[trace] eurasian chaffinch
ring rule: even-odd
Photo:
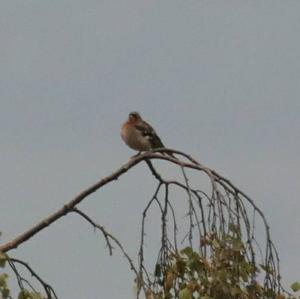
[[[128,120],[122,125],[121,130],[121,136],[124,142],[131,148],[140,152],[147,151],[160,148],[165,148],[161,140],[152,127],[152,126],[143,120],[138,112],[131,112],[129,115]]]

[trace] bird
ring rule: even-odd
[[[152,126],[142,119],[139,113],[135,111],[129,113],[128,120],[122,125],[121,130],[121,136],[124,142],[131,148],[139,152],[137,153],[139,154],[144,151],[150,151],[156,149],[164,148],[165,147],[160,138],[156,133]]]

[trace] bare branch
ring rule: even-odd
[[[132,159],[110,175],[102,179],[98,182],[88,188],[80,193],[73,199],[69,202],[65,204],[62,208],[57,211],[49,216],[45,218],[37,224],[14,239],[0,246],[0,252],[7,252],[18,247],[18,246],[26,241],[42,230],[50,225],[62,217],[73,211],[74,207],[76,207],[80,202],[93,193],[105,185],[113,181],[118,179],[121,175],[125,173],[134,166],[147,158],[152,158],[152,156],[160,159],[161,155],[153,153],[145,153],[145,154],[132,158]]]
[[[128,261],[132,270],[133,270],[136,275],[137,276],[138,276],[138,272],[136,269],[132,260],[129,256],[124,249],[124,248],[118,239],[108,232],[106,231],[104,227],[100,225],[95,222],[86,214],[80,210],[76,208],[74,208],[73,211],[74,212],[78,214],[91,224],[94,228],[100,230],[104,236],[109,250],[110,255],[112,255],[113,247],[111,243],[112,240],[116,245],[117,245]]]
[[[43,287],[48,299],[54,298],[58,299],[58,298],[53,288],[40,277],[27,263],[19,259],[13,258],[8,258],[8,262],[10,266],[15,274],[17,278],[18,284],[20,288],[20,289],[24,289],[23,282],[26,282],[34,292],[37,292],[28,281],[28,280],[21,276],[16,266],[16,264],[20,264],[28,270],[29,272]]]

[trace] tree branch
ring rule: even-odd
[[[91,194],[112,181],[117,180],[119,176],[125,173],[135,165],[139,163],[146,158],[147,154],[138,156],[132,159],[110,175],[102,179],[98,182],[88,188],[80,193],[56,212],[45,218],[41,221],[28,230],[18,236],[12,240],[0,246],[0,252],[7,252],[18,247],[18,246],[26,241],[62,217],[73,211],[75,206],[76,206],[83,200]],[[158,156],[158,154],[154,154],[152,155]]]
[[[7,252],[19,246],[56,221],[71,212],[75,212],[104,234],[111,255],[112,252],[111,241],[119,247],[125,256],[136,275],[137,293],[137,299],[142,288],[146,294],[149,287],[159,290],[164,282],[163,272],[170,263],[170,258],[177,250],[177,227],[175,213],[170,199],[169,191],[173,185],[184,191],[188,205],[189,230],[187,235],[189,247],[193,247],[193,241],[197,242],[201,254],[206,258],[208,254],[213,252],[210,242],[215,235],[220,239],[230,231],[230,224],[241,235],[245,235],[243,241],[248,244],[243,248],[243,252],[252,265],[256,265],[254,246],[256,242],[254,234],[255,222],[254,216],[251,223],[247,210],[249,205],[255,215],[259,215],[264,225],[266,235],[265,246],[262,263],[265,269],[271,269],[272,272],[266,271],[264,278],[264,286],[273,290],[277,288],[279,293],[282,288],[280,281],[279,258],[275,247],[270,237],[269,226],[262,211],[255,205],[254,201],[229,181],[215,171],[202,165],[190,156],[182,152],[170,149],[162,149],[144,153],[133,157],[125,164],[114,172],[80,193],[58,210],[12,240],[0,246],[0,252]],[[117,179],[142,161],[146,163],[151,173],[159,183],[155,193],[148,203],[143,213],[139,258],[139,268],[135,268],[132,261],[126,253],[120,242],[86,214],[77,208],[78,204],[99,189]],[[161,216],[162,238],[157,263],[160,274],[154,276],[153,282],[145,267],[143,250],[145,231],[145,223],[148,209],[155,203],[159,205]],[[168,161],[181,168],[184,182],[165,179],[156,169],[152,163],[155,159]],[[190,183],[185,169],[190,169],[203,173],[209,178],[211,195],[206,191],[201,190],[202,186],[194,188],[194,184]],[[170,215],[169,209],[174,223],[173,228],[174,238],[173,242],[168,236],[168,222]],[[144,281],[143,274],[147,277],[148,282]]]
[[[164,156],[156,152],[146,152],[144,154],[132,157],[129,161],[117,170],[110,175],[102,179],[98,182],[88,188],[80,193],[60,209],[54,213],[45,218],[28,230],[24,232],[12,240],[0,246],[0,252],[7,252],[18,247],[18,246],[26,241],[62,217],[73,211],[76,206],[83,200],[91,194],[95,192],[102,187],[107,184],[113,181],[118,179],[121,175],[125,173],[129,170],[134,166],[142,161],[147,161],[147,159],[159,159],[168,160],[174,163],[179,164],[181,162],[170,156]],[[162,150],[162,152],[167,151],[173,152],[171,150]],[[180,152],[174,151],[175,154]]]

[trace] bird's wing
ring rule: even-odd
[[[149,140],[152,149],[163,148],[164,146],[161,140],[152,127],[147,122],[143,121],[139,122],[140,123],[135,124],[135,128],[139,131],[141,132],[142,136],[143,136]]]

